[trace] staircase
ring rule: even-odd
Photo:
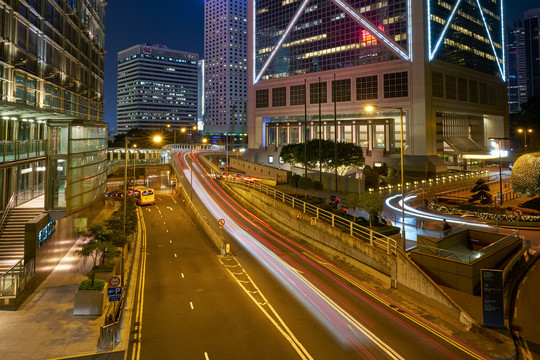
[[[25,223],[41,214],[43,212],[43,208],[25,208],[19,207],[13,209],[5,221],[4,225],[1,230],[0,237],[0,276],[3,274],[24,257],[25,229]]]

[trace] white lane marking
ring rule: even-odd
[[[194,306],[192,302],[190,302],[190,306],[192,310],[194,310]]]
[[[172,240],[170,240],[170,243],[172,243]]]
[[[166,228],[166,232],[169,232],[168,228],[167,230]]]
[[[171,210],[172,212],[173,210],[173,208],[168,206],[167,205],[167,209]]]
[[[184,278],[184,274],[182,273],[181,272],[181,277]]]
[[[518,290],[517,294],[516,299],[519,299],[520,294],[520,290]]]
[[[175,258],[177,258],[177,254],[176,253],[174,254]]]
[[[166,224],[165,220],[163,223],[164,224]]]
[[[205,355],[205,359],[208,360],[209,360],[209,357],[206,351],[204,354]]]
[[[525,283],[528,278],[528,276],[525,276],[522,283]]]

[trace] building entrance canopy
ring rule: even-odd
[[[483,150],[475,141],[468,137],[444,137],[444,141],[457,153],[465,154],[470,153],[477,153]]]
[[[4,119],[8,118],[11,120],[27,120],[40,121],[44,122],[48,120],[75,120],[76,118],[72,115],[67,114],[63,114],[45,109],[41,109],[34,107],[20,104],[12,103],[0,102],[0,117]]]

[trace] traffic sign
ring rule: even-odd
[[[118,287],[120,284],[120,278],[117,276],[113,276],[109,281],[109,285],[112,287]]]
[[[501,213],[501,207],[499,206],[496,207],[496,212],[499,213]]]
[[[109,302],[117,302],[121,300],[121,295],[112,295],[114,296],[109,296]]]
[[[311,217],[311,225],[316,225],[317,218],[315,217]]]
[[[107,289],[107,294],[108,296],[121,295],[122,293],[122,287],[112,287]]]
[[[225,224],[225,220],[223,219],[219,219],[218,221],[218,225],[220,226],[224,226]]]
[[[523,214],[523,211],[521,209],[515,208],[513,210],[513,215],[517,218],[521,218]]]

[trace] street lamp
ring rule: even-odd
[[[517,130],[519,134],[523,133],[524,137],[524,146],[526,149],[527,145],[527,131],[530,134],[532,134],[533,130],[529,128],[530,129],[525,130],[525,129],[520,128]]]
[[[502,164],[501,155],[502,151],[501,146],[501,140],[509,140],[509,138],[503,137],[491,137],[487,139],[490,141],[498,141],[498,147],[499,167],[499,181],[500,185],[499,200],[499,205],[502,205],[503,203],[502,181]]]
[[[188,131],[189,129],[189,136],[190,142],[189,140],[190,154],[190,159],[192,159],[192,130],[196,130],[197,128],[197,126],[193,126],[187,129]],[[190,199],[192,202],[193,185],[192,181],[193,177],[193,165],[191,162],[190,177],[190,181],[191,185],[190,192]],[[182,133],[183,133],[186,131],[186,127],[181,129]]]
[[[400,145],[401,179],[401,190],[402,204],[401,208],[402,212],[402,246],[405,251],[406,249],[406,244],[405,221],[405,213],[404,208],[405,204],[404,193],[405,189],[404,188],[404,144],[403,140],[404,138],[403,133],[404,135],[403,128],[403,107],[385,107],[371,106],[367,106],[365,109],[368,111],[372,111],[377,108],[384,109],[392,109],[400,111]]]
[[[128,144],[129,140],[127,134],[125,136],[125,156],[124,179],[124,186],[123,219],[123,237],[124,243],[126,240],[126,224],[127,202],[127,183],[128,157]],[[121,273],[121,286],[124,287],[124,254],[125,244],[123,244],[122,249]],[[154,142],[161,142],[162,139],[161,136],[154,136],[153,139]],[[136,140],[139,138],[134,138],[132,140]]]

